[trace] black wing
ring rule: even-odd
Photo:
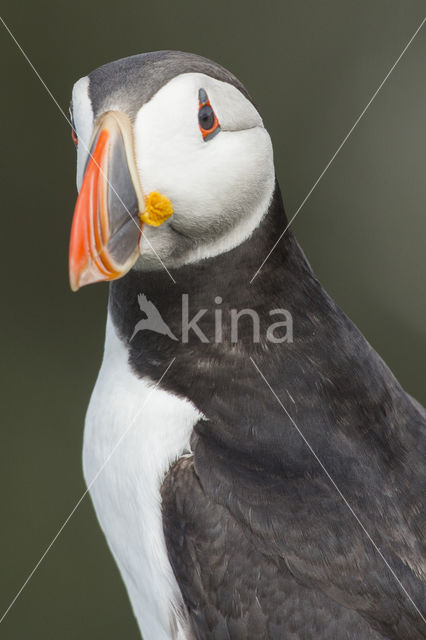
[[[206,495],[195,472],[193,459],[187,458],[178,461],[167,475],[162,488],[164,527],[170,559],[184,599],[195,638],[202,640],[379,640],[384,637],[378,633],[355,611],[347,608],[294,576],[284,558],[277,554],[266,554],[261,551],[253,533],[236,520],[228,509],[214,502]]]
[[[284,431],[276,447],[277,456],[263,455],[260,445],[265,435],[250,449],[244,445],[236,425],[231,429],[204,419],[197,425],[192,444],[193,458],[179,460],[169,472],[163,486],[164,527],[170,559],[187,606],[196,637],[200,639],[336,639],[387,638],[391,640],[419,640],[426,637],[424,620],[416,607],[425,607],[424,565],[421,544],[424,519],[421,507],[422,458],[419,447],[424,418],[420,408],[399,387],[394,389],[395,397],[380,406],[392,428],[401,435],[397,438],[401,451],[395,455],[379,442],[380,460],[364,462],[366,455],[359,442],[374,448],[369,438],[362,438],[346,450],[342,448],[342,437],[351,440],[349,435],[341,432],[322,447],[321,456],[343,494],[362,522],[364,530],[307,448],[267,388],[259,403],[264,409],[264,421],[279,423]],[[301,440],[296,465],[286,456],[283,447],[294,450],[296,438]],[[372,416],[372,407],[364,408],[360,402],[360,410]],[[380,551],[373,545],[366,532],[371,536]],[[268,434],[275,429],[268,425]]]

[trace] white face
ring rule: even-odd
[[[236,87],[200,73],[187,73],[176,77],[161,88],[137,113],[134,124],[134,137],[136,160],[143,194],[158,191],[170,199],[175,213],[158,228],[144,226],[141,248],[141,256],[135,266],[141,269],[157,269],[162,267],[156,253],[167,266],[173,267],[227,251],[243,242],[259,224],[271,200],[275,182],[272,146],[269,136],[256,109]],[[84,77],[75,86],[73,94],[74,119],[79,138],[84,144],[79,145],[78,170],[78,185],[80,183],[93,123],[93,118]],[[200,89],[204,89],[219,122],[220,131],[213,137],[204,141],[198,121]],[[110,104],[107,108],[120,110],[120,104]]]
[[[80,191],[85,166],[90,144],[94,122],[92,107],[88,92],[89,86],[89,79],[87,76],[82,78],[74,84],[72,95],[73,115],[75,128],[78,136],[77,159],[77,167],[76,178],[78,191]]]

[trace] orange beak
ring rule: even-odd
[[[126,115],[117,111],[111,111],[102,115],[95,129],[90,146],[90,151],[80,191],[75,208],[71,231],[69,254],[69,271],[71,288],[74,292],[82,286],[95,282],[112,280],[124,276],[133,266],[139,255],[139,245],[143,223],[138,214],[144,211],[144,201],[137,172],[133,143],[131,123]]]

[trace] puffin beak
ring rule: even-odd
[[[71,231],[69,254],[69,271],[71,288],[74,292],[82,286],[96,282],[113,280],[126,274],[133,266],[139,255],[139,243],[143,224],[138,214],[144,211],[144,200],[137,172],[131,123],[126,115],[117,111],[110,111],[101,116],[95,129],[90,146],[90,151],[75,209]]]

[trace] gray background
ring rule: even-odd
[[[75,199],[75,156],[69,127],[4,29],[0,27],[1,101],[1,140],[2,380],[0,470],[1,475],[0,608],[5,609],[83,492],[81,457],[83,418],[101,359],[108,288],[102,284],[71,295],[67,277],[68,236]],[[258,2],[219,0],[214,2],[53,0],[28,2],[3,1],[3,16],[63,108],[67,109],[73,82],[100,64],[134,53],[165,48],[193,51],[217,60],[240,77],[254,97],[274,142],[277,171],[289,216],[293,214],[426,13],[425,0],[343,0]],[[409,392],[425,402],[422,372],[425,355],[424,261],[422,251],[425,233],[426,90],[425,75],[426,31],[424,27],[294,223],[296,234],[324,286],[360,327]],[[11,639],[138,639],[138,634],[122,584],[94,516],[90,501],[85,499],[0,627],[0,637]]]

